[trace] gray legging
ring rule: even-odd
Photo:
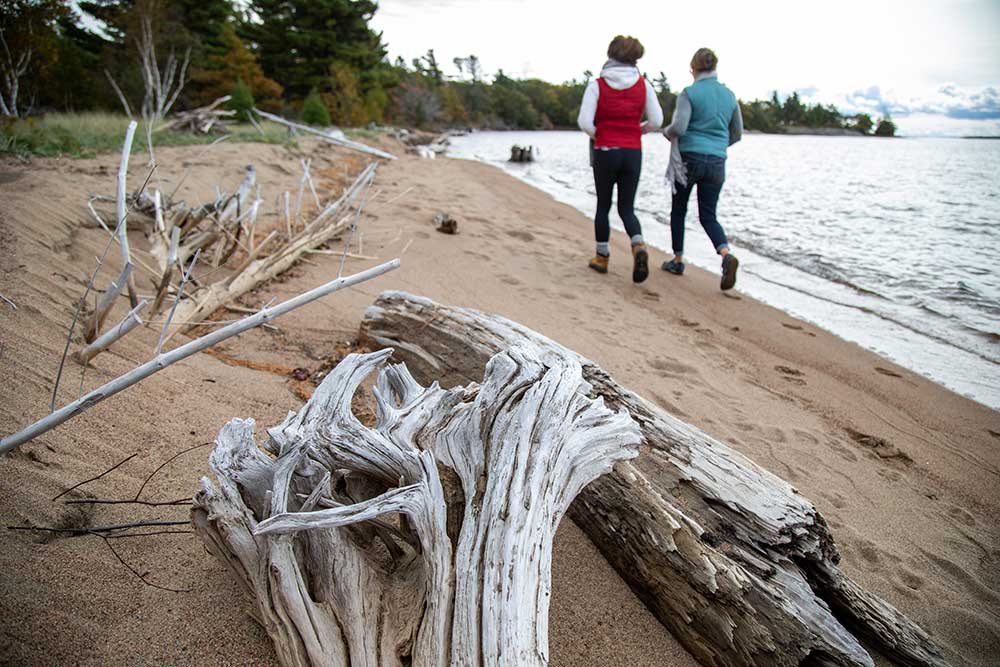
[[[606,251],[610,236],[609,212],[611,208],[613,187],[618,185],[617,210],[633,245],[643,242],[641,225],[634,212],[634,201],[640,177],[642,161],[642,149],[620,149],[602,150],[598,149],[594,151],[593,166],[597,199],[597,207],[594,220],[595,226],[595,234],[599,250],[603,247]]]

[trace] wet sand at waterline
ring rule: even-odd
[[[302,405],[303,383],[290,377],[292,369],[316,370],[354,339],[363,311],[383,289],[404,289],[442,302],[499,313],[527,325],[595,360],[619,381],[664,409],[728,443],[791,483],[817,506],[833,528],[848,574],[908,614],[934,636],[953,664],[989,665],[1000,650],[1000,415],[839,338],[748,298],[718,292],[718,276],[692,268],[680,279],[657,270],[664,256],[653,251],[649,281],[633,286],[626,239],[614,234],[610,275],[601,276],[585,268],[592,249],[591,223],[582,214],[488,165],[457,160],[404,158],[381,166],[361,225],[362,259],[348,259],[347,274],[398,256],[403,268],[277,319],[277,330],[259,329],[181,362],[0,459],[0,520],[4,526],[78,526],[188,517],[185,507],[78,506],[50,500],[68,486],[98,474],[134,452],[138,455],[113,472],[66,497],[130,498],[154,468],[184,448],[212,440],[223,423],[234,417],[254,417],[260,432]],[[115,540],[117,553],[150,582],[182,593],[148,587],[125,569],[101,539],[3,530],[0,554],[0,661],[6,664],[276,664],[268,636],[245,614],[246,604],[231,575],[188,534]],[[81,160],[0,161],[0,291],[19,307],[0,303],[0,431],[7,435],[45,414],[69,323],[107,234],[88,223],[87,194],[113,194],[118,155]],[[554,556],[550,633],[552,665],[695,665],[694,661],[650,614],[573,523],[562,522]],[[191,168],[180,192],[189,202],[214,200],[216,184],[233,191],[247,162],[256,165],[268,221],[280,191],[298,192],[300,157],[311,157],[320,197],[329,200],[365,165],[365,157],[302,140],[298,150],[260,144],[160,149],[156,177],[166,192]],[[282,277],[241,298],[240,306],[253,308],[300,293],[335,276],[340,257],[314,253]],[[156,326],[138,330],[94,361],[82,381],[88,390],[148,359],[159,332]],[[191,496],[207,469],[205,447],[179,457],[154,477],[142,494],[151,501]],[[81,368],[70,360],[60,388],[60,403],[76,398]],[[436,234],[430,218],[441,209],[458,219],[459,235]],[[137,153],[128,172],[130,185],[145,178],[145,159]],[[146,243],[140,231],[132,232],[133,249],[145,260]],[[101,281],[119,268],[116,249]],[[402,147],[386,139],[381,146],[403,156]],[[149,291],[149,278],[139,271],[140,291]],[[886,441],[876,449],[859,433]],[[124,299],[111,318],[125,313]]]

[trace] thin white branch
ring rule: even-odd
[[[126,97],[109,71],[105,68],[104,72],[120,101],[126,113],[130,120],[134,119],[134,115]]]
[[[147,301],[143,300],[125,316],[120,323],[106,332],[84,348],[74,354],[74,358],[80,363],[85,365],[95,356],[109,347],[136,327],[142,324],[139,314],[147,305]]]
[[[89,342],[94,340],[99,333],[105,319],[130,277],[133,269],[133,264],[130,262],[125,265],[117,279],[111,282],[98,302],[93,315],[84,332],[84,339]]]
[[[183,296],[183,290],[190,276],[201,252],[199,248],[195,253],[187,269],[183,274],[180,284],[178,288],[176,298],[172,306],[169,314],[164,323],[155,351],[154,355],[159,355],[169,327],[178,304]]]
[[[117,180],[116,209],[116,214],[118,218],[118,232],[123,266],[131,263],[129,243],[127,233],[126,182],[128,165],[134,134],[138,124],[134,121],[129,122],[122,150]],[[137,305],[137,301],[134,279],[129,275],[128,286],[130,301],[133,306]]]
[[[255,108],[254,112],[263,117],[293,129],[309,133],[320,137],[329,143],[380,157],[386,159],[396,159],[395,156],[387,152],[351,140],[334,138],[322,132],[307,126],[292,122],[276,115],[261,111]]]
[[[96,389],[20,431],[0,440],[0,454],[7,453],[20,445],[52,429],[109,397],[137,383],[174,363],[266,322],[336,291],[370,280],[399,267],[400,262],[396,259],[351,276],[336,279],[286,301],[272,308],[264,308],[259,313],[192,341],[170,351],[158,355],[153,359]]]

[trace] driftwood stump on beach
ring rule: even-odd
[[[212,553],[230,568],[252,599],[254,614],[272,638],[282,664],[290,666],[547,666],[551,546],[560,519],[581,489],[617,462],[637,456],[639,428],[626,413],[608,410],[601,399],[592,399],[579,363],[568,357],[541,361],[532,350],[515,347],[494,356],[485,366],[482,384],[446,389],[418,385],[403,364],[382,369],[373,392],[378,409],[377,424],[366,428],[352,413],[351,400],[361,382],[388,359],[391,351],[349,356],[333,369],[303,408],[272,429],[260,447],[253,441],[254,421],[234,419],[221,430],[209,462],[216,481],[204,479],[191,511],[194,528]]]
[[[925,632],[892,606],[849,579],[838,566],[839,554],[824,518],[792,486],[713,437],[674,418],[617,383],[597,365],[549,339],[506,318],[440,304],[401,292],[384,292],[365,313],[361,341],[376,348],[390,345],[418,377],[435,377],[448,384],[461,384],[479,376],[489,357],[513,345],[529,350],[546,364],[579,363],[595,397],[629,413],[641,428],[645,446],[638,459],[622,463],[587,487],[569,509],[569,516],[583,529],[643,601],[697,659],[705,665],[735,667],[821,665],[873,667],[874,661],[855,635],[869,641],[898,664],[944,666],[940,652]]]

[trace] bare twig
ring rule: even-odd
[[[130,121],[127,129],[122,151],[117,180],[116,211],[119,222],[118,228],[122,257],[122,264],[127,266],[131,261],[126,219],[128,212],[126,208],[126,183],[127,171],[132,142],[137,125],[136,121]],[[130,274],[127,281],[131,306],[135,307],[138,303],[134,279]]]
[[[67,528],[36,526],[7,526],[7,530],[33,531],[67,533],[75,535],[118,531],[141,527],[168,526],[186,526],[191,524],[187,521],[174,521],[155,520],[151,521],[142,521],[116,525],[80,528],[65,527]]]
[[[72,491],[84,485],[101,478],[119,467],[130,460],[136,457],[139,453],[134,453],[115,464],[115,465],[96,476],[80,482],[66,489],[56,496],[51,499],[53,501],[57,500]]]
[[[357,207],[355,217],[350,229],[346,240],[337,275],[341,276],[346,260],[346,256],[350,248],[351,241],[358,226],[362,211],[366,205],[371,186],[374,181],[376,170],[373,168],[367,181],[361,205]]]
[[[8,304],[15,310],[17,310],[17,305],[10,299],[2,294],[0,294],[0,300],[2,300]]]
[[[119,562],[135,576],[146,585],[157,589],[169,592],[182,593],[190,592],[190,589],[177,589],[161,586],[148,580],[125,561],[114,548],[107,536],[97,533],[92,533],[102,539]],[[144,535],[149,535],[153,533],[148,533]]]
[[[154,356],[159,356],[163,343],[172,318],[179,302],[183,296],[183,291],[185,286],[198,259],[200,253],[200,249],[196,251],[189,265],[188,269],[183,273],[181,281],[177,291],[177,294],[169,314],[164,323],[155,351]]]
[[[172,456],[150,473],[142,483],[133,500],[133,502],[138,502],[143,490],[151,479],[161,470],[169,464],[184,454],[213,444],[213,442],[204,442],[185,449]]]

